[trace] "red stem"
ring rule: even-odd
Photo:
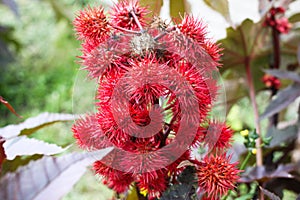
[[[139,34],[142,32],[131,30],[129,30],[118,26],[114,26],[112,25],[113,28],[126,32],[134,34]]]
[[[255,125],[256,131],[259,137],[257,138],[256,143],[256,150],[257,148],[256,157],[256,165],[258,166],[262,166],[263,164],[263,154],[261,146],[262,142],[261,137],[261,130],[259,121],[259,117],[258,106],[257,106],[255,90],[253,82],[252,74],[250,64],[251,59],[248,55],[245,59],[245,64],[247,81],[249,88],[249,93],[252,105],[254,112]],[[264,194],[261,190],[259,193],[259,198],[260,200],[264,200]]]
[[[156,41],[163,37],[164,36],[168,33],[176,29],[176,27],[174,26],[172,27],[171,27],[167,29],[163,32],[155,37],[154,40]]]
[[[258,106],[257,106],[255,90],[253,82],[252,74],[250,66],[250,57],[246,57],[245,62],[246,73],[247,81],[249,88],[249,92],[250,98],[254,112],[255,125],[256,131],[259,136],[259,137],[256,141],[256,147],[257,151],[256,156],[256,162],[257,166],[262,166],[263,164],[263,155],[261,146],[262,142],[261,137],[261,130],[259,121],[259,117]]]
[[[141,24],[136,15],[134,11],[132,10],[130,13],[134,19],[139,28],[142,33],[144,30]]]
[[[275,69],[279,69],[280,65],[280,39],[279,41],[280,33],[278,31],[275,27],[272,27],[272,33],[273,47],[273,51],[274,59],[273,68]]]
[[[280,65],[280,34],[276,28],[274,27],[272,27],[272,32],[273,50],[273,55],[274,61],[273,59],[273,64],[271,64],[270,68],[277,69],[279,69]],[[275,127],[278,123],[278,119],[279,115],[277,114],[274,115],[274,116],[270,118],[270,125],[274,125]],[[278,90],[276,88],[272,88],[272,93],[271,95],[272,97],[276,95]],[[275,21],[275,16],[272,16],[274,19]]]

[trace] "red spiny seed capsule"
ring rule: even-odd
[[[217,62],[219,61],[222,54],[221,55],[222,48],[220,48],[220,45],[210,40],[206,40],[205,45],[204,43],[203,47],[206,51],[212,58],[213,60]],[[216,65],[220,65],[219,63]]]
[[[206,195],[214,199],[219,199],[230,190],[235,188],[235,183],[238,181],[239,177],[238,175],[241,171],[236,168],[237,163],[230,163],[230,158],[224,154],[222,155],[215,155],[217,156],[210,155],[206,156],[200,163],[197,168],[198,183],[201,190],[208,194]]]
[[[109,167],[102,163],[104,162],[100,161],[96,161],[93,166],[94,170],[95,170],[96,174],[98,174],[104,178],[103,183],[107,185],[110,188],[119,193],[122,193],[128,190],[131,184],[134,180],[133,175],[129,173],[123,172]]]
[[[204,139],[205,143],[210,147],[214,149],[221,149],[228,148],[231,146],[231,142],[233,134],[233,130],[228,126],[227,126],[225,122],[222,122],[212,121],[209,125],[208,129],[206,133],[206,137]]]
[[[96,115],[88,115],[76,121],[72,128],[73,134],[74,132],[74,137],[81,148],[90,150],[91,149],[100,149],[111,146],[111,144],[107,139],[100,127],[97,120]]]
[[[161,170],[160,170],[144,173],[140,175],[137,175],[135,179],[139,188],[141,189],[144,194],[147,194],[148,199],[151,200],[157,199],[157,198],[161,196],[162,192],[166,190],[167,189],[168,179],[168,170],[164,169],[163,169]]]
[[[120,60],[120,58],[116,52],[109,50],[109,51],[103,48],[96,48],[91,51],[80,57],[82,60],[82,65],[86,67],[82,68],[86,70],[89,72],[89,77],[94,78],[98,78],[102,76],[106,71],[111,69],[113,66],[117,65]]]
[[[164,156],[162,156],[158,153],[154,152],[158,150],[158,148],[152,146],[154,143],[148,140],[141,141],[140,139],[141,142],[138,142],[129,146],[134,147],[128,150],[134,153],[130,158],[131,159],[126,158],[126,153],[121,162],[123,167],[134,174],[135,175],[141,174],[148,173],[147,171],[155,172],[155,171],[168,162],[168,158]]]
[[[200,20],[196,19],[193,17],[189,15],[185,15],[184,19],[182,21],[178,26],[179,30],[188,38],[192,39],[201,45],[208,54],[212,57],[214,61],[218,62],[220,59],[221,54],[220,53],[222,49],[219,48],[219,45],[206,38],[207,32],[207,28],[205,24]]]
[[[198,42],[199,43],[204,43],[206,39],[207,30],[206,32],[206,30],[207,28],[202,21],[198,20],[193,17],[189,15],[185,15],[184,19],[182,21],[178,26],[179,30],[188,37]]]
[[[128,149],[128,141],[130,141],[130,136],[125,132],[118,126],[110,109],[108,108],[106,109],[102,108],[97,114],[98,122],[100,125],[100,127],[104,133],[107,139],[115,146],[120,148],[124,148]]]
[[[182,164],[185,162],[191,160],[191,153],[188,149],[184,154],[180,156],[177,160],[172,163],[171,165],[167,166],[167,170],[168,169],[170,174],[177,176],[178,175],[185,169],[186,165]]]
[[[126,29],[133,30],[139,29],[139,25],[135,19],[132,13],[136,16],[141,26],[145,26],[146,24],[147,19],[144,17],[150,12],[144,7],[140,6],[138,1],[134,0],[129,0],[131,1],[121,1],[114,5],[111,12],[110,11],[111,18],[111,22],[110,22],[112,26],[121,27]]]
[[[89,7],[82,11],[81,10],[75,19],[74,19],[73,23],[76,31],[78,35],[78,39],[90,41],[89,44],[98,44],[107,39],[109,35],[110,29],[108,25],[108,22],[104,13],[103,6],[98,6],[100,7],[95,7],[93,8]]]
[[[82,48],[81,50],[83,53],[85,55],[89,53],[99,45],[99,42],[95,42],[91,40],[87,40],[82,43]],[[82,59],[84,59],[84,57],[79,57]]]

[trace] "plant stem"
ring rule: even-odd
[[[272,27],[272,31],[273,43],[274,59],[273,68],[275,69],[279,69],[280,63],[280,53],[279,36],[279,32],[275,29],[277,28]]]
[[[254,86],[253,79],[250,66],[250,56],[246,57],[245,62],[246,73],[247,81],[249,89],[249,93],[252,106],[254,113],[255,125],[256,131],[259,137],[257,138],[256,143],[256,147],[257,151],[256,156],[256,165],[258,166],[262,166],[263,164],[263,157],[261,145],[262,144],[261,135],[261,130],[259,120],[259,114],[256,99],[255,89]]]
[[[166,30],[155,37],[154,38],[155,41],[159,40],[161,38],[170,32],[177,29],[176,28],[174,25],[173,27],[171,27],[167,29]]]
[[[114,28],[128,33],[136,34],[140,34],[142,32],[138,31],[130,30],[117,26],[113,26],[112,24],[113,29]]]
[[[249,150],[245,159],[241,165],[240,168],[240,170],[244,170],[246,166],[246,165],[248,162],[252,154]]]
[[[141,32],[145,31],[144,30],[141,24],[136,15],[134,11],[132,10],[130,13],[134,19],[134,20],[138,26]]]
[[[249,93],[252,106],[254,113],[255,126],[258,137],[256,141],[256,150],[257,148],[256,157],[256,165],[258,166],[262,166],[263,164],[263,154],[261,146],[262,146],[261,131],[259,120],[259,115],[258,108],[256,100],[256,96],[255,91],[252,74],[251,71],[250,62],[250,58],[248,55],[245,59],[245,64],[247,81],[249,89]],[[259,192],[259,198],[260,200],[264,200],[264,196],[263,192]]]
[[[246,166],[246,165],[248,162],[252,154],[249,150],[245,159],[241,165],[240,168],[240,170],[244,170]],[[227,195],[226,196],[221,199],[223,200],[227,200],[228,197],[232,194],[232,190],[229,190]]]
[[[273,62],[274,63],[270,65],[271,70],[272,69],[279,69],[280,65],[280,34],[276,28],[274,27],[272,27],[272,33],[273,51],[273,58],[274,58]],[[272,125],[276,126],[278,123],[278,119],[279,115],[277,114],[274,115],[274,116],[270,118],[270,125]],[[272,92],[271,97],[275,96],[276,95],[278,90],[276,88],[272,88]],[[273,20],[275,21],[275,16],[271,16],[274,18]]]
[[[273,68],[275,69],[279,69],[280,65],[280,42],[279,40],[280,34],[276,28],[274,27],[272,27],[272,33],[273,49],[274,59]]]

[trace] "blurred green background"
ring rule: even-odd
[[[80,44],[77,40],[73,30],[72,21],[76,12],[87,4],[95,4],[96,1],[82,0],[16,0],[14,5],[11,0],[8,6],[0,1],[0,95],[8,101],[24,119],[19,119],[8,110],[5,106],[1,105],[0,110],[1,115],[0,122],[0,127],[10,124],[15,124],[20,122],[27,118],[35,116],[43,112],[68,113],[73,113],[72,106],[73,86],[76,79],[79,67],[76,56],[80,55]],[[102,185],[96,176],[94,176],[92,171],[88,171],[68,195],[63,199],[108,199],[112,196],[112,192]],[[59,123],[41,130],[30,136],[41,139],[49,142],[64,146],[71,144],[75,142],[72,135],[71,128],[72,123]],[[75,144],[72,148],[76,148]],[[105,3],[100,3],[105,6]]]
[[[25,118],[36,115],[44,111],[51,112],[59,112],[72,113],[72,92],[74,82],[79,66],[76,62],[76,56],[80,55],[79,50],[80,46],[74,35],[72,24],[72,20],[79,9],[90,1],[66,0],[58,1],[46,0],[40,1],[18,0],[16,7],[18,14],[15,13],[4,4],[0,4],[0,25],[5,30],[1,32],[2,50],[6,44],[10,52],[7,56],[3,55],[1,58],[0,89],[0,95],[10,102],[15,109]],[[5,116],[4,121],[1,117],[0,126],[21,121],[14,116],[2,105],[0,109],[1,116]],[[6,31],[10,31],[8,35]]]

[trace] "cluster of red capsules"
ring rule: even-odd
[[[272,7],[269,11],[266,17],[264,25],[267,26],[274,27],[278,32],[283,33],[288,33],[291,28],[291,25],[286,17],[283,16],[284,12],[285,14],[285,9],[282,7],[276,7],[278,8]]]
[[[262,79],[263,82],[267,88],[278,90],[280,88],[281,84],[280,80],[278,78],[268,74],[265,74]]]
[[[292,26],[284,15],[285,13],[285,9],[282,7],[272,7],[267,14],[264,22],[264,26],[268,26],[272,28],[276,35],[289,33],[290,30]],[[280,88],[281,84],[280,80],[278,78],[268,74],[265,74],[262,79],[262,80],[266,87],[274,90],[278,90]]]
[[[76,121],[72,129],[79,145],[82,149],[95,150],[113,146],[113,151],[100,161],[94,163],[94,171],[103,177],[103,182],[118,193],[124,193],[134,186],[149,199],[158,199],[168,187],[177,182],[177,176],[187,167],[181,164],[186,161],[193,164],[197,171],[199,191],[211,199],[218,199],[229,190],[234,188],[240,171],[236,167],[237,163],[230,163],[230,158],[225,155],[226,149],[230,147],[231,137],[233,132],[225,123],[210,119],[209,114],[218,93],[218,86],[217,81],[213,76],[219,66],[220,52],[219,46],[206,37],[206,27],[203,22],[186,14],[179,24],[167,24],[156,16],[152,19],[146,18],[150,12],[136,1],[121,1],[113,6],[109,13],[105,14],[103,7],[89,7],[79,12],[73,23],[79,39],[82,43],[82,50],[81,63],[89,73],[89,77],[96,80],[98,84],[98,88],[96,97],[97,113],[88,115]],[[203,159],[198,161],[192,154],[192,148],[196,148],[204,143],[213,151]]]

